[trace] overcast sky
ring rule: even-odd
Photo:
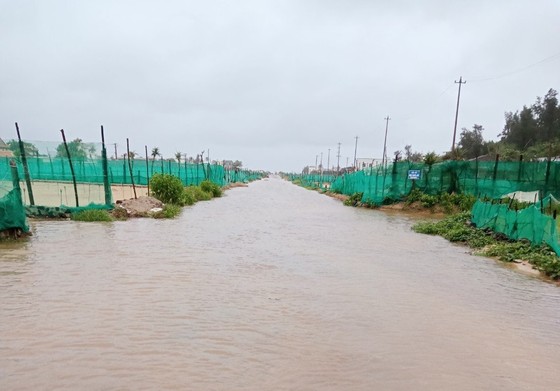
[[[132,149],[139,152],[157,145],[167,158],[180,151],[191,156],[209,148],[212,159],[240,159],[246,168],[300,172],[305,165],[315,165],[315,157],[322,152],[325,166],[330,147],[330,164],[336,166],[337,143],[341,142],[341,166],[354,156],[354,136],[359,136],[357,157],[382,157],[385,116],[390,116],[387,146],[389,156],[411,143],[414,150],[444,152],[451,148],[458,80],[461,75],[468,82],[462,87],[458,129],[476,124],[483,125],[485,139],[496,139],[504,125],[504,111],[515,111],[533,103],[537,96],[544,96],[549,88],[560,89],[560,0],[393,0],[240,0],[92,1],[0,0],[0,137],[5,140],[15,137],[14,121],[19,123],[24,139],[60,141],[60,128],[64,128],[69,139],[78,137],[86,141],[99,141],[99,126],[104,124],[107,140],[123,149],[129,136]]]

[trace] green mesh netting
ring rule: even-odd
[[[451,161],[430,165],[407,162],[399,162],[391,164],[386,167],[379,166],[334,178],[330,184],[331,190],[348,195],[363,193],[362,202],[376,205],[401,199],[408,195],[413,188],[417,188],[428,194],[452,192],[476,195],[480,198],[499,199],[506,195],[522,192],[530,192],[547,196],[536,204],[519,211],[511,210],[508,205],[478,201],[472,209],[473,221],[478,227],[491,229],[504,234],[513,239],[526,239],[535,244],[548,243],[560,256],[560,246],[558,242],[556,222],[552,217],[541,212],[548,208],[552,214],[553,209],[558,210],[560,206],[554,197],[558,197],[560,192],[560,162],[502,162],[490,161],[482,162],[476,161]],[[317,175],[290,175],[291,180],[299,180],[302,184],[314,187],[329,186],[324,184],[326,178],[317,179]],[[416,180],[409,179],[409,170],[420,170],[420,178]]]
[[[518,211],[510,209],[508,204],[485,202],[478,200],[473,207],[471,214],[471,221],[479,228],[488,228],[496,232],[502,233],[513,240],[525,239],[529,240],[532,244],[538,245],[543,243],[547,244],[560,256],[560,246],[558,242],[558,236],[556,222],[552,217],[542,213],[538,204],[533,204],[528,207]],[[550,200],[544,199],[545,204]]]
[[[8,165],[8,169],[0,168],[0,231],[11,229],[18,228],[27,233],[29,230],[26,220],[25,210],[22,202],[21,193],[19,187],[14,188],[14,182],[17,183],[17,178],[14,180],[11,173],[11,169]]]
[[[0,172],[9,170],[9,163],[11,159],[16,161],[20,176],[23,203],[28,206],[45,206],[56,208],[66,205],[74,207],[78,204],[87,208],[102,208],[106,205],[111,205],[113,201],[113,191],[118,191],[117,196],[121,199],[133,197],[132,189],[128,186],[133,184],[144,187],[140,194],[146,195],[149,179],[156,173],[170,174],[179,177],[184,185],[197,185],[207,179],[221,186],[236,182],[249,182],[262,177],[262,173],[241,169],[229,170],[220,165],[197,162],[191,159],[178,161],[170,159],[136,158],[128,160],[125,155],[117,155],[116,144],[114,154],[109,157],[100,143],[87,143],[77,139],[69,142],[70,155],[77,185],[75,191],[70,163],[63,144],[55,142],[33,141],[24,141],[24,146],[31,186],[27,185],[23,176],[23,166],[19,148],[13,149],[14,156],[0,158]],[[27,208],[32,214],[45,212],[36,208]],[[57,214],[57,209],[49,209],[52,213]],[[76,190],[78,194],[78,202],[76,202]],[[112,189],[111,185],[120,187]],[[15,143],[10,139],[9,144]]]
[[[299,180],[304,187],[312,188],[316,189],[323,188],[323,189],[330,188],[331,184],[336,180],[336,176],[332,175],[312,174],[304,175],[296,175],[292,174],[287,177],[292,181]]]
[[[538,191],[542,194],[551,194],[558,198],[560,197],[560,162],[499,162],[489,161],[481,162],[476,161],[449,161],[432,165],[407,162],[397,162],[384,167],[380,166],[336,177],[331,183],[326,185],[336,192],[348,195],[356,193],[363,193],[362,202],[379,205],[388,200],[398,200],[409,194],[413,187],[418,188],[427,194],[435,194],[443,192],[451,192],[471,194],[482,197],[499,198],[506,194],[518,191]],[[298,179],[304,184],[315,184],[321,182],[316,175],[291,175],[290,180]],[[409,177],[409,170],[420,170],[420,179],[412,181]],[[326,183],[329,178],[323,178]]]
[[[3,196],[0,200],[0,231],[8,229],[18,228],[25,232],[29,231],[26,221],[25,209],[24,208],[21,201],[21,197],[18,193],[18,190],[14,189]]]

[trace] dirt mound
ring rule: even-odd
[[[143,196],[136,199],[130,199],[116,202],[116,207],[122,208],[126,210],[129,217],[139,217],[146,216],[152,209],[157,208],[163,208],[164,204],[160,201],[152,197],[147,196]]]

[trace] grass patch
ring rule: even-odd
[[[449,216],[442,220],[435,222],[419,222],[411,228],[416,232],[432,235],[439,235],[452,242],[456,242],[465,244],[472,248],[477,249],[476,254],[489,257],[494,257],[506,262],[512,262],[518,260],[523,260],[527,261],[533,265],[539,270],[549,277],[556,280],[560,279],[560,259],[552,249],[547,245],[532,246],[530,242],[522,240],[518,241],[507,240],[500,234],[496,234],[490,231],[478,229],[469,225],[470,212],[464,212],[456,215]]]
[[[75,213],[71,214],[71,219],[75,221],[92,222],[109,222],[114,220],[110,213],[106,210],[98,210],[93,209],[89,210],[85,210]]]
[[[186,188],[185,187],[185,192],[190,193],[190,194],[195,201],[195,202],[202,201],[207,201],[212,199],[212,194],[204,191],[201,187],[197,186],[190,186]]]
[[[162,209],[161,211],[152,214],[152,217],[158,219],[171,219],[177,217],[180,213],[182,209],[180,205],[172,204],[166,204]]]
[[[208,180],[204,180],[200,185],[200,187],[204,192],[212,194],[212,197],[221,197],[222,195],[222,190],[220,186]]]
[[[444,192],[439,194],[433,195],[427,194],[418,189],[413,189],[404,200],[405,205],[410,206],[414,204],[418,204],[423,208],[431,210],[439,209],[440,210],[447,214],[451,214],[466,211],[470,211],[476,201],[476,197],[472,195],[452,193],[448,193]]]
[[[343,202],[344,205],[349,206],[358,206],[361,202],[363,195],[363,193],[359,192],[360,193],[355,193],[353,194],[347,199]]]

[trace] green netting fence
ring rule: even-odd
[[[408,162],[396,162],[385,167],[381,166],[335,177],[330,184],[323,180],[318,180],[316,175],[290,175],[289,180],[298,180],[304,185],[309,184],[318,187],[330,187],[332,191],[348,195],[362,192],[362,202],[377,205],[397,201],[407,196],[413,188],[417,188],[428,194],[437,194],[442,192],[471,194],[481,198],[497,200],[493,202],[478,201],[472,209],[473,222],[480,228],[488,228],[514,239],[526,239],[535,244],[547,243],[560,255],[556,222],[554,218],[542,212],[547,209],[541,205],[558,204],[555,200],[560,197],[560,162],[550,161],[525,162],[521,160],[517,162],[483,161],[449,161],[431,165]],[[520,192],[530,192],[536,194],[537,203],[518,211],[510,209],[509,204],[500,204],[498,200],[506,196],[513,197]]]
[[[537,191],[544,195],[551,194],[560,199],[560,162],[553,161],[537,162],[525,162],[475,161],[451,161],[430,165],[404,161],[390,164],[385,167],[379,166],[364,170],[335,177],[330,184],[324,185],[333,191],[348,195],[356,193],[363,193],[362,202],[378,205],[404,198],[413,188],[417,188],[428,194],[435,194],[443,192],[450,192],[470,194],[482,197],[499,198],[506,194],[521,191]],[[316,175],[291,175],[290,180],[298,179],[303,183],[317,183]],[[416,171],[420,179],[411,180],[409,175],[411,170]]]
[[[471,221],[479,228],[483,229],[487,228],[493,231],[501,233],[514,240],[525,239],[529,240],[533,245],[548,244],[560,257],[560,246],[558,242],[558,235],[556,221],[553,217],[542,213],[542,208],[537,204],[533,204],[528,207],[518,211],[510,208],[509,204],[504,204],[497,202],[486,202],[478,200],[473,207],[471,214]],[[549,196],[541,201],[540,205],[551,203],[555,199]]]
[[[0,231],[12,229],[20,229],[25,232],[30,231],[26,221],[25,209],[23,205],[21,191],[19,185],[19,178],[14,166],[14,168],[9,167],[8,170],[0,170]]]
[[[226,169],[223,165],[206,163],[199,159],[182,159],[176,160],[151,157],[133,158],[139,155],[131,151],[129,160],[126,154],[118,156],[116,144],[114,154],[109,155],[103,148],[101,143],[87,143],[77,139],[68,143],[72,167],[64,145],[56,142],[28,141],[23,142],[27,171],[29,179],[27,184],[22,155],[17,142],[9,141],[12,157],[0,157],[0,173],[9,172],[10,161],[14,160],[20,173],[22,198],[25,205],[35,214],[44,215],[40,206],[45,206],[67,210],[77,207],[91,209],[97,209],[112,205],[114,199],[126,199],[134,196],[132,185],[138,186],[135,192],[139,195],[147,195],[147,186],[150,178],[157,173],[170,174],[179,177],[185,186],[196,185],[207,179],[221,186],[236,182],[249,182],[261,177],[262,173],[238,168]],[[73,177],[77,181],[74,187]]]
[[[329,188],[336,178],[336,175],[311,174],[305,175],[289,174],[288,177],[291,181],[298,180],[300,181],[301,185],[305,187],[317,189],[322,188]]]

